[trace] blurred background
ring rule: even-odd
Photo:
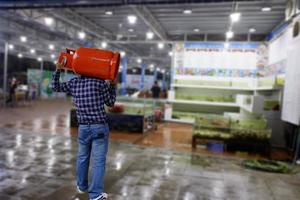
[[[300,47],[299,24],[300,0],[246,0],[234,1],[216,0],[212,1],[180,0],[88,0],[84,1],[70,0],[33,1],[29,0],[7,1],[0,2],[0,186],[0,199],[89,199],[84,195],[76,194],[75,171],[77,130],[78,126],[75,108],[70,97],[63,93],[54,92],[51,88],[51,80],[59,54],[69,48],[76,50],[80,47],[94,48],[119,52],[121,59],[118,75],[117,101],[112,108],[106,108],[109,117],[110,141],[105,187],[110,199],[182,199],[186,200],[197,199],[299,199],[299,165],[300,80],[299,55]],[[67,81],[78,75],[66,69],[60,80]]]

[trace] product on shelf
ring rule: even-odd
[[[113,106],[109,108],[108,109],[109,112],[116,113],[120,113],[124,112],[124,105],[121,103],[115,103],[114,106]]]
[[[176,99],[187,100],[205,101],[214,102],[235,102],[235,98],[234,97],[230,95],[226,96],[217,95],[211,96],[213,95],[196,95],[184,94],[176,93],[175,97]]]
[[[233,120],[232,118],[231,123],[231,128],[236,129],[249,129],[262,130],[267,128],[267,124],[266,120],[262,119],[241,119]]]
[[[210,115],[204,116],[204,115],[197,118],[194,124],[193,135],[196,136],[202,137],[207,139],[236,140],[262,141],[268,141],[271,137],[271,130],[268,130],[266,121],[263,119],[250,119],[236,120],[228,118],[222,116]]]
[[[231,82],[226,80],[223,81],[219,80],[221,81],[205,80],[190,80],[176,79],[175,82],[176,84],[189,85],[193,85],[210,86],[220,86],[224,87],[228,86],[229,87],[231,86]]]
[[[279,110],[280,106],[279,101],[277,100],[265,100],[264,103],[264,110]]]

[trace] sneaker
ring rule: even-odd
[[[77,191],[79,194],[83,194],[87,192],[82,190],[81,190],[77,185]]]
[[[93,200],[107,200],[108,196],[107,193],[102,193],[102,194],[94,199],[90,199]]]

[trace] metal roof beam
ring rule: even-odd
[[[131,6],[132,8],[139,17],[143,20],[145,24],[149,26],[152,31],[162,40],[168,40],[168,36],[167,33],[163,27],[154,16],[149,9],[145,6]]]

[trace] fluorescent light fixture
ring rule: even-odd
[[[36,52],[36,50],[35,49],[31,49],[30,52],[31,54],[35,54]]]
[[[123,57],[127,54],[126,53],[125,51],[121,51],[120,53],[121,57]]]
[[[47,26],[51,26],[52,25],[54,21],[53,18],[49,17],[45,17],[44,20],[44,21]]]
[[[49,44],[48,48],[51,50],[54,50],[55,46],[53,44]]]
[[[9,43],[8,47],[11,51],[12,50],[14,49],[14,45],[10,44]]]
[[[101,44],[102,49],[103,48],[106,48],[107,46],[107,42],[104,42],[104,40]]]
[[[151,69],[155,68],[154,67],[154,64],[150,64],[149,67]]]
[[[164,44],[162,43],[158,43],[158,47],[159,49],[163,49],[164,48]]]
[[[229,42],[225,42],[224,44],[224,48],[227,48],[225,49],[229,48]]]
[[[270,7],[266,6],[262,8],[261,11],[264,12],[269,12],[273,9]]]
[[[134,32],[134,29],[128,29],[129,32]]]
[[[20,58],[24,57],[23,56],[20,52],[17,56]]]
[[[154,35],[154,33],[150,31],[146,33],[146,34],[147,39],[151,39],[149,40],[153,39]]]
[[[233,38],[234,34],[234,32],[233,31],[230,31],[226,32],[226,38],[229,39]]]
[[[138,18],[134,15],[131,15],[127,16],[127,19],[130,24],[135,24],[137,19]]]
[[[39,57],[36,59],[40,62],[43,60],[41,59],[43,58]]]
[[[109,10],[107,10],[106,12],[105,10],[105,15],[113,15],[113,12]]]
[[[86,36],[85,32],[81,31],[79,33],[78,31],[78,36],[80,39],[84,39]]]
[[[52,54],[49,56],[53,59],[56,57],[54,56],[56,55]]]
[[[173,56],[173,52],[170,51],[168,54],[169,56]]]
[[[255,28],[251,28],[250,27],[249,32],[252,33],[256,32],[256,29]]]
[[[230,14],[231,21],[234,22],[238,22],[240,19],[241,13],[237,12]]]
[[[182,13],[187,14],[192,14],[192,10],[188,9],[186,9],[182,11],[184,12]]]
[[[197,32],[201,31],[197,28],[196,28],[192,31]]]
[[[140,59],[139,57],[137,60],[138,63],[141,63],[142,61],[141,57]]]
[[[22,42],[27,42],[27,37],[25,36],[20,36],[21,43]]]
[[[157,72],[160,72],[162,70],[159,68],[157,68]]]

